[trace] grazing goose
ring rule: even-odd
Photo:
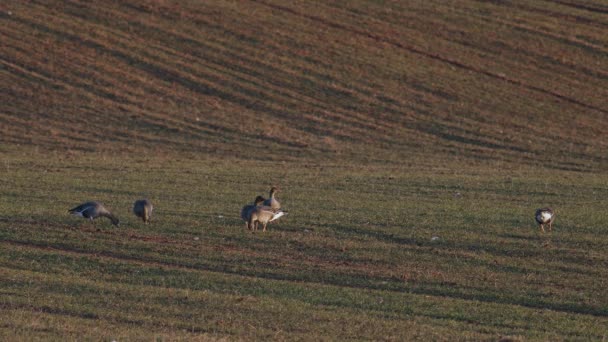
[[[244,206],[241,211],[241,217],[248,227],[248,225],[249,219],[251,215],[251,214],[255,209],[257,207],[262,205],[262,204],[265,200],[265,198],[261,196],[257,196],[252,204]]]
[[[100,203],[95,201],[90,201],[82,204],[72,209],[68,210],[68,212],[74,215],[89,219],[92,220],[101,216],[106,217],[110,219],[113,225],[119,227],[119,219],[116,217]]]
[[[152,203],[147,199],[141,199],[143,200],[139,200],[135,201],[133,208],[133,212],[136,216],[141,218],[145,224],[148,224],[152,215],[153,207]]]
[[[255,231],[258,229],[258,224],[261,223],[263,224],[263,230],[265,233],[267,224],[283,216],[288,213],[279,210],[274,210],[268,206],[257,206],[251,213],[248,223],[248,229]]]
[[[537,209],[535,214],[535,218],[541,229],[543,233],[545,232],[544,227],[544,225],[548,225],[549,229],[549,231],[552,231],[552,225],[555,219],[555,215],[554,211],[550,208],[546,207],[546,208]]]
[[[271,196],[266,200],[263,202],[264,206],[267,206],[274,210],[279,210],[281,207],[280,203],[275,197],[275,192],[276,194],[279,190],[278,188],[273,186],[270,190],[269,196]]]

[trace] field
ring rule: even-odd
[[[580,177],[570,173],[539,174],[529,171],[502,172],[494,170],[459,172],[442,169],[364,168],[327,164],[290,164],[277,167],[274,163],[201,160],[157,160],[87,157],[56,160],[45,155],[7,161],[0,208],[4,214],[2,236],[2,306],[3,335],[48,338],[130,339],[145,335],[170,338],[199,336],[256,339],[393,339],[436,338],[497,339],[502,335],[547,340],[604,339],[608,322],[606,230],[602,199],[608,195],[605,176]],[[249,233],[238,217],[240,206],[268,189],[260,179],[280,182],[285,191],[281,199],[290,214],[265,233]],[[84,198],[103,199],[123,220],[121,228],[115,228],[106,220],[91,224],[69,216],[65,210]],[[547,202],[560,209],[554,233],[540,234],[532,219],[532,209]],[[158,209],[153,224],[145,226],[129,213],[133,199],[145,195],[154,199]]]
[[[608,141],[608,7],[601,1],[337,1],[333,2],[301,1],[72,1],[10,1],[0,5],[0,340],[499,340],[606,340],[608,336]],[[250,233],[238,216],[241,208],[274,185],[281,187],[279,198],[288,214],[263,232]],[[103,218],[92,223],[69,215],[66,210],[86,200],[101,200],[122,220],[119,229]],[[534,209],[550,205],[558,211],[554,232],[541,233],[533,218]],[[151,225],[145,225],[131,213],[132,202],[147,196],[156,206]]]

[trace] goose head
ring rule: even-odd
[[[120,220],[118,218],[115,217],[111,218],[111,220],[112,224],[116,226],[116,227],[120,227]]]
[[[263,203],[265,200],[265,198],[261,196],[258,195],[255,199],[254,203],[256,204],[254,205],[259,205]]]

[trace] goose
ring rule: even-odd
[[[251,214],[255,209],[256,207],[261,206],[265,199],[264,197],[258,195],[255,199],[253,203],[248,205],[244,206],[241,211],[241,218],[245,221],[247,228],[248,226],[249,219],[251,215]]]
[[[275,192],[276,194],[279,190],[278,188],[273,186],[270,190],[269,195],[270,197],[263,202],[264,206],[268,206],[274,210],[279,210],[281,207],[280,203],[275,197]]]
[[[545,232],[544,225],[548,225],[549,229],[549,231],[552,231],[552,225],[555,219],[555,214],[552,208],[547,207],[545,208],[537,209],[535,215],[536,222],[538,223],[543,233]]]
[[[248,225],[248,229],[255,231],[258,229],[258,224],[261,223],[263,224],[263,232],[265,232],[267,224],[287,214],[287,213],[281,210],[274,210],[268,206],[259,206],[254,208],[249,218]]]
[[[92,222],[94,219],[102,216],[110,219],[113,225],[119,227],[120,222],[118,218],[105,208],[102,203],[94,201],[89,201],[67,211],[71,214],[85,218],[89,218]]]
[[[148,224],[152,215],[153,207],[152,203],[147,199],[144,199],[140,200],[134,201],[133,212],[136,216],[141,218],[143,220],[144,224]]]

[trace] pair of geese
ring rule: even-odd
[[[257,196],[253,205],[248,205],[242,208],[241,215],[242,219],[246,222],[248,230],[257,230],[258,223],[263,223],[263,231],[266,231],[266,224],[275,220],[287,213],[280,210],[280,203],[275,199],[274,194],[279,190],[273,186],[270,191],[270,198],[266,200],[261,196]],[[536,222],[538,223],[543,233],[545,232],[544,225],[548,226],[549,231],[552,231],[552,226],[555,219],[555,213],[552,208],[546,207],[544,208],[536,209],[535,216]]]
[[[120,220],[107,209],[106,209],[102,203],[94,201],[89,201],[67,211],[74,215],[93,221],[93,219],[100,217],[105,217],[110,219],[113,225],[120,227]],[[145,224],[149,222],[152,214],[153,208],[152,204],[148,199],[136,200],[133,207],[133,213],[138,217],[142,219]]]
[[[258,195],[254,200],[253,204],[244,206],[241,211],[241,217],[246,223],[247,228],[252,231],[256,231],[261,223],[263,227],[262,231],[266,231],[267,224],[283,216],[288,213],[281,210],[280,202],[275,198],[275,194],[280,190],[278,188],[273,186],[270,190],[269,197],[268,199]]]

